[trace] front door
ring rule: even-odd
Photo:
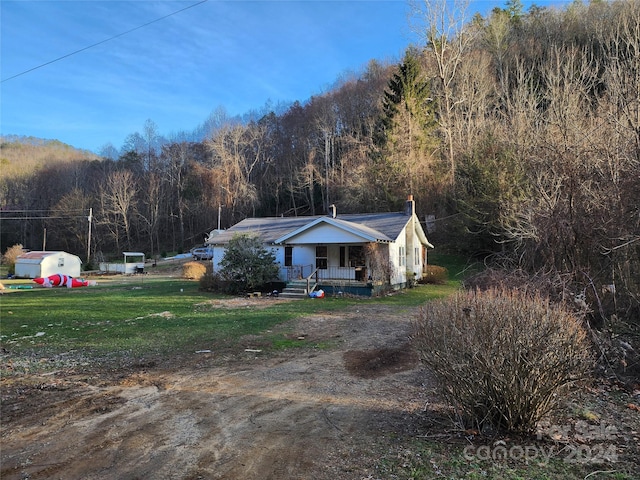
[[[328,265],[328,250],[327,246],[316,246],[316,268],[320,270],[326,270]]]

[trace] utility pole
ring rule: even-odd
[[[329,169],[330,147],[330,135],[328,130],[324,130],[325,150],[325,178],[326,200],[326,205],[328,206],[330,205],[329,190]],[[325,208],[325,211],[328,211],[328,208]]]
[[[91,244],[92,222],[92,208],[89,209],[88,222],[88,228],[87,249],[87,264],[90,263],[90,252]]]

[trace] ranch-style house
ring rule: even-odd
[[[335,206],[331,206],[329,214],[320,216],[251,218],[243,220],[226,230],[213,230],[206,241],[213,249],[213,264],[214,272],[219,270],[226,246],[235,235],[249,234],[258,236],[266,248],[272,251],[280,268],[280,280],[290,285],[295,284],[302,287],[307,294],[318,288],[330,293],[348,292],[363,295],[371,295],[388,288],[398,289],[405,287],[421,278],[427,263],[427,248],[434,248],[429,242],[415,212],[415,202],[410,194],[402,212],[338,215]]]

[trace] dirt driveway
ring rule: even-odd
[[[3,380],[1,479],[309,479],[322,480],[379,478],[375,467],[380,457],[399,438],[424,428],[421,416],[430,393],[428,377],[407,344],[413,310],[367,304],[363,304],[340,313],[306,317],[279,327],[295,336],[328,346],[324,348],[293,348],[279,354],[260,352],[260,337],[246,338],[246,350],[235,352],[195,352],[188,358],[149,361],[124,370],[94,372],[90,374],[65,371],[34,377]]]

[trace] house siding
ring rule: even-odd
[[[406,268],[400,264],[400,257],[401,249],[406,248],[404,237],[404,235],[400,235],[396,242],[389,245],[389,257],[391,262],[395,268],[391,273],[390,284],[393,285],[401,285],[406,283]]]
[[[408,277],[421,278],[426,259],[425,252],[426,247],[433,247],[428,241],[415,214],[415,205],[410,195],[405,211],[374,214],[348,214],[331,217],[320,216],[287,218],[274,217],[261,219],[251,218],[243,220],[226,231],[219,232],[207,241],[213,245],[213,261],[214,271],[219,271],[227,243],[237,234],[254,234],[261,238],[266,248],[272,251],[280,268],[282,280],[308,276],[315,270],[317,245],[327,247],[326,269],[318,271],[319,280],[347,280],[365,285],[371,274],[374,285],[399,288],[407,285]],[[376,245],[377,254],[353,265],[346,262],[341,266],[341,248],[348,259],[349,248],[356,245],[364,247],[369,244]],[[291,266],[285,267],[285,247],[291,247]],[[386,275],[388,264],[392,265],[388,285]]]
[[[322,239],[322,244],[336,244],[359,243],[363,243],[363,238],[353,233],[341,230],[331,225],[325,224],[321,224],[298,235],[286,243],[293,245],[302,244],[318,243],[318,238]]]

